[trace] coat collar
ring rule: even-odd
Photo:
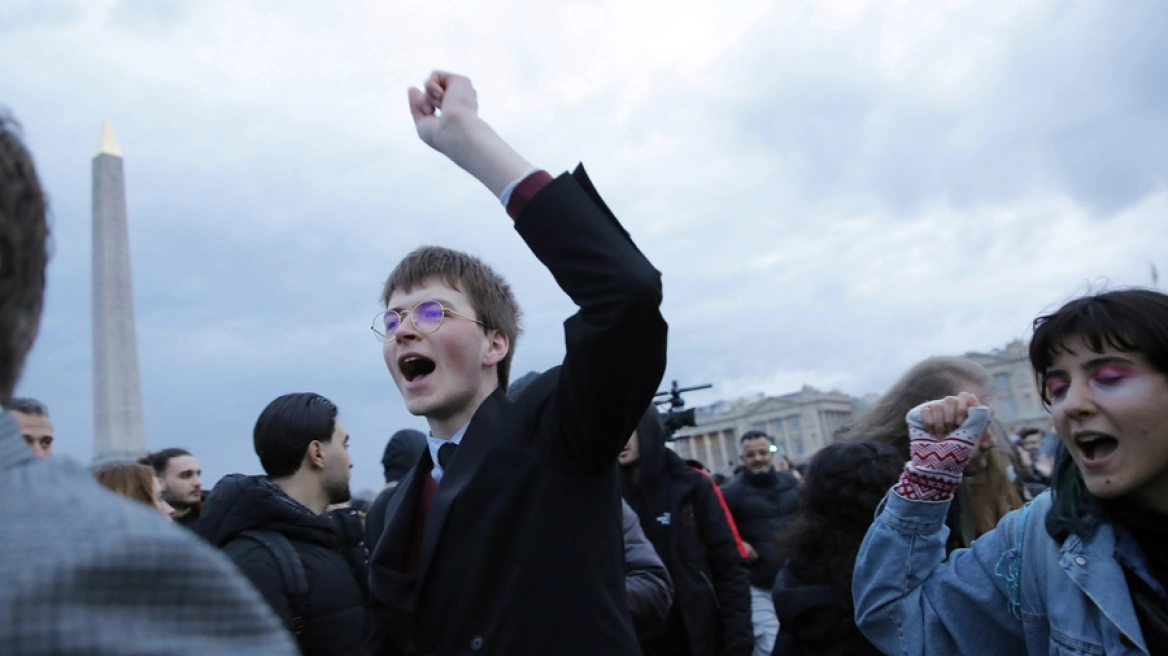
[[[1150,573],[1133,539],[1120,528],[1104,521],[1085,539],[1073,534],[1066,539],[1060,549],[1059,565],[1073,582],[1089,597],[1106,617],[1124,634],[1134,637],[1142,634],[1127,585],[1119,586],[1116,582],[1125,580],[1122,562],[1134,566],[1132,571],[1146,581],[1151,581]]]
[[[501,389],[496,389],[480,406],[474,415],[459,445],[459,450],[443,474],[428,514],[421,550],[419,578],[424,579],[445,526],[452,504],[473,477],[480,465],[494,446],[506,410],[511,404]],[[431,464],[428,453],[423,461]]]
[[[480,406],[474,415],[459,446],[459,450],[439,482],[426,520],[422,542],[417,579],[420,583],[425,577],[443,532],[453,503],[472,479],[479,466],[496,445],[500,426],[511,403],[502,391],[497,389]],[[424,450],[417,464],[398,485],[398,489],[386,507],[386,521],[383,535],[404,536],[394,540],[379,539],[372,558],[375,563],[400,570],[403,565],[409,541],[409,536],[425,477],[429,476],[433,463],[429,450]]]

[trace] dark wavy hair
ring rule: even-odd
[[[1050,401],[1045,386],[1046,373],[1060,354],[1067,352],[1071,343],[1080,340],[1095,353],[1109,348],[1140,354],[1154,370],[1168,376],[1168,295],[1147,289],[1122,289],[1084,296],[1070,301],[1054,312],[1036,319],[1029,354],[1044,404],[1049,408]],[[1046,518],[1046,528],[1049,535],[1060,544],[1070,535],[1086,536],[1105,520],[1105,513],[1098,499],[1091,494],[1067,449],[1060,443],[1055,460],[1051,491],[1053,505]]]
[[[794,520],[778,538],[778,558],[805,584],[835,585],[851,597],[852,576],[857,553],[881,500],[896,482],[904,465],[904,460],[893,446],[883,443],[861,442],[836,442],[822,449],[811,460],[800,491],[800,508]]]

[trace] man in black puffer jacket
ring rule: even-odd
[[[740,439],[743,470],[721,489],[749,555],[752,608],[756,656],[771,654],[779,627],[770,591],[781,565],[776,558],[776,537],[795,516],[798,506],[798,480],[788,471],[779,472],[774,468],[773,441],[762,431],[748,431]]]
[[[666,434],[658,411],[650,406],[619,458],[622,474],[618,479],[623,497],[638,515],[642,528],[668,570],[675,588],[674,604],[664,626],[639,632],[642,649],[646,656],[750,656],[753,647],[750,611],[750,592],[746,568],[712,478],[693,469],[666,445]]]
[[[215,546],[220,547],[256,587],[294,635],[305,656],[361,653],[367,596],[368,560],[361,523],[352,510],[326,511],[329,505],[349,501],[349,473],[352,462],[347,450],[348,437],[332,403],[317,394],[290,394],[274,400],[259,417],[254,434],[256,452],[268,476],[230,475],[222,479],[207,498],[198,525],[198,533]]]

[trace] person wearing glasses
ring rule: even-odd
[[[658,387],[666,359],[666,325],[660,313],[661,279],[599,196],[582,167],[556,178],[530,165],[478,117],[475,89],[466,77],[438,71],[408,95],[419,138],[484,184],[502,202],[522,239],[580,309],[565,324],[566,354],[561,364],[536,378],[513,403],[505,395],[521,316],[510,287],[499,274],[474,256],[440,247],[422,247],[407,255],[390,274],[381,297],[387,309],[373,322],[388,370],[410,412],[428,420],[428,447],[386,506],[383,531],[371,547],[368,654],[437,653],[639,655],[625,591],[620,497],[616,489],[617,457]]]

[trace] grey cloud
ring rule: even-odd
[[[1168,105],[1168,91],[1160,81],[1163,62],[1168,61],[1168,43],[1159,37],[1160,26],[1168,23],[1168,5],[1144,1],[1117,7],[1105,3],[1050,4],[1045,12],[1014,27],[996,65],[960,82],[967,102],[953,102],[927,87],[936,80],[912,79],[901,82],[859,77],[843,59],[783,61],[774,46],[748,55],[747,78],[758,83],[758,99],[741,109],[735,121],[742,148],[774,151],[776,172],[797,180],[806,199],[821,203],[840,193],[867,192],[897,212],[912,212],[931,199],[945,198],[964,207],[1017,200],[1037,187],[1068,194],[1103,213],[1119,210],[1163,186],[1168,178],[1168,126],[1163,119]],[[877,47],[861,29],[853,47],[873,58]]]
[[[109,13],[110,20],[118,27],[141,33],[156,33],[160,30],[164,31],[181,23],[189,12],[188,4],[177,0],[120,0]]]
[[[8,0],[0,6],[0,33],[12,33],[28,29],[59,28],[76,22],[81,17],[81,9],[79,3],[67,0]]]

